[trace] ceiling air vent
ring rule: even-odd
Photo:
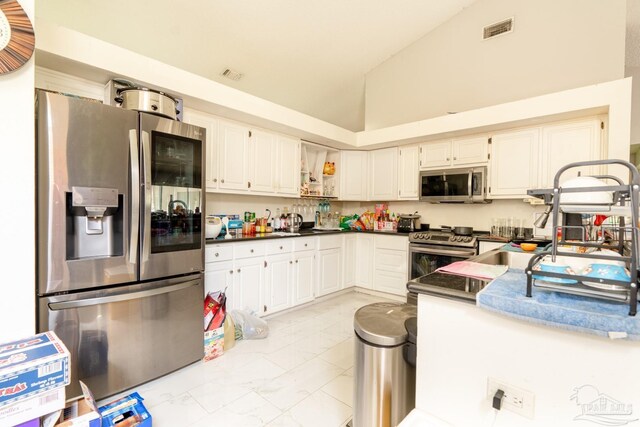
[[[489,39],[497,36],[503,34],[508,33],[513,31],[513,27],[514,17],[507,19],[484,27],[483,32],[483,39]]]
[[[241,73],[231,69],[227,68],[221,74],[221,75],[230,79],[236,81],[240,80],[243,76]]]

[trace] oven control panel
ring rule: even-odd
[[[430,231],[428,232],[415,232],[410,234],[409,241],[413,243],[424,243],[448,245],[470,247],[475,247],[477,238],[474,236],[468,236],[458,235],[449,232],[435,231]]]

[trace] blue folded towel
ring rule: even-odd
[[[532,298],[526,297],[526,276],[523,270],[509,269],[506,273],[493,281],[478,294],[476,302],[478,307],[534,323],[603,336],[636,340],[640,340],[640,314],[633,316],[628,316],[629,308],[628,304],[538,289],[534,287]]]

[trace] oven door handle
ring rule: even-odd
[[[462,250],[440,249],[433,249],[420,247],[410,246],[410,252],[416,253],[420,253],[438,255],[450,255],[464,257],[471,257],[476,255],[475,250],[470,250],[466,251]]]

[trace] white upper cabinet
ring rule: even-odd
[[[251,130],[249,133],[250,174],[249,175],[249,190],[253,192],[273,192],[275,180],[277,152],[277,145],[276,136],[271,133],[259,130]]]
[[[452,166],[459,166],[483,163],[487,163],[488,159],[488,137],[483,135],[475,137],[458,139],[452,140]]]
[[[206,167],[205,182],[206,191],[214,191],[218,189],[219,176],[218,163],[218,120],[214,117],[205,113],[202,113],[189,109],[184,108],[184,122],[205,128],[206,132],[205,163]]]
[[[420,146],[420,169],[427,169],[453,167],[486,164],[488,160],[488,137],[482,135],[480,136],[468,137],[445,141],[425,143]]]
[[[489,198],[517,198],[526,197],[527,190],[536,187],[538,182],[538,169],[540,129],[535,128],[494,134],[491,139],[491,159],[489,169]]]
[[[240,191],[247,191],[249,188],[249,128],[238,124],[221,120],[219,123],[218,138],[219,148],[219,188],[224,189]]]
[[[366,201],[368,198],[367,190],[368,174],[368,153],[364,151],[342,151],[341,156],[342,172],[340,175],[340,200],[361,201]]]
[[[369,167],[370,185],[371,185],[369,197],[371,201],[380,201],[397,200],[398,196],[398,175],[397,171],[398,161],[398,147],[376,150],[369,152]]]
[[[539,183],[541,188],[551,188],[556,173],[561,167],[573,162],[602,159],[602,121],[596,118],[561,123],[542,127],[541,146],[541,179]],[[576,177],[579,171],[583,175],[603,174],[599,167],[584,167],[572,169],[563,174],[561,184],[568,179]]]
[[[300,140],[293,138],[279,135],[277,138],[277,168],[275,172],[276,181],[275,182],[275,191],[279,194],[283,194],[295,196],[299,195],[300,179]]]
[[[419,148],[417,145],[412,147],[403,147],[399,148],[398,185],[398,199],[407,200],[418,200],[419,195],[418,190],[419,158]]]
[[[444,141],[442,142],[435,142],[422,144],[420,147],[420,168],[425,169],[439,167],[446,167],[451,165],[451,141]]]

